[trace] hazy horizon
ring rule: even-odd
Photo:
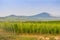
[[[44,12],[46,12],[53,16],[60,16],[60,0],[0,0],[0,17],[9,16],[7,15],[12,15],[25,16],[29,16],[38,14]]]

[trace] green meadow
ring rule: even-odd
[[[23,22],[18,21],[16,22],[0,22],[0,28],[8,32],[10,32],[18,34],[26,33],[31,34],[60,34],[60,21],[38,21],[40,22],[36,21],[38,22],[31,21]]]
[[[45,34],[45,35],[60,35],[60,21],[25,21],[25,22],[21,22],[21,21],[15,21],[15,22],[12,22],[12,21],[4,21],[4,22],[1,21],[0,23],[0,29],[1,29],[0,31],[3,30],[2,32],[0,32],[0,35],[1,35],[0,38],[1,38],[1,36],[2,36],[3,38],[6,38],[3,36],[4,35],[4,31],[6,33],[5,36],[9,35],[10,34],[10,35],[16,36],[16,35],[23,35],[23,34],[32,34],[32,35],[44,35]],[[22,37],[22,38],[20,36],[21,40],[24,40],[25,39],[25,40],[28,40],[29,39],[29,40],[38,40],[34,38],[30,38],[30,39],[28,37],[26,38],[26,37]],[[11,34],[10,34],[11,33]],[[2,34],[2,35],[1,35]],[[2,40],[2,39],[1,39]],[[4,39],[5,40],[5,39]],[[8,39],[7,40],[8,40]],[[11,39],[12,40],[12,39]]]

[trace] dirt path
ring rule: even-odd
[[[60,40],[60,35],[38,35],[26,34],[21,34],[23,35],[19,35],[17,36],[26,37],[34,37],[38,39],[36,40]]]

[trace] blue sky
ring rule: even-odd
[[[24,16],[22,15],[27,16],[29,16],[38,14],[44,12],[48,12],[50,15],[55,16],[60,16],[60,0],[0,0],[0,16],[4,16],[13,15],[17,15]]]

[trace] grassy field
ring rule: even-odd
[[[52,36],[49,37],[48,35],[53,35],[54,36],[55,35],[56,36],[56,35],[60,35],[60,21],[26,21],[26,22],[20,22],[20,21],[16,21],[16,22],[9,22],[10,21],[0,22],[0,40],[43,40],[46,39],[45,37],[48,36],[49,38],[46,38],[50,40],[55,40],[55,36],[54,39],[53,38]],[[21,36],[22,34],[32,34],[33,35],[33,37],[30,37],[30,35],[29,35],[29,37],[24,37],[24,36],[23,37]],[[39,37],[37,36],[37,37],[34,37],[35,35],[47,35],[42,37],[41,39],[39,39],[40,36]],[[20,36],[17,36],[17,35],[20,35]],[[59,38],[60,36],[58,36]],[[26,36],[26,35],[25,35]],[[60,39],[59,40],[60,40]]]

